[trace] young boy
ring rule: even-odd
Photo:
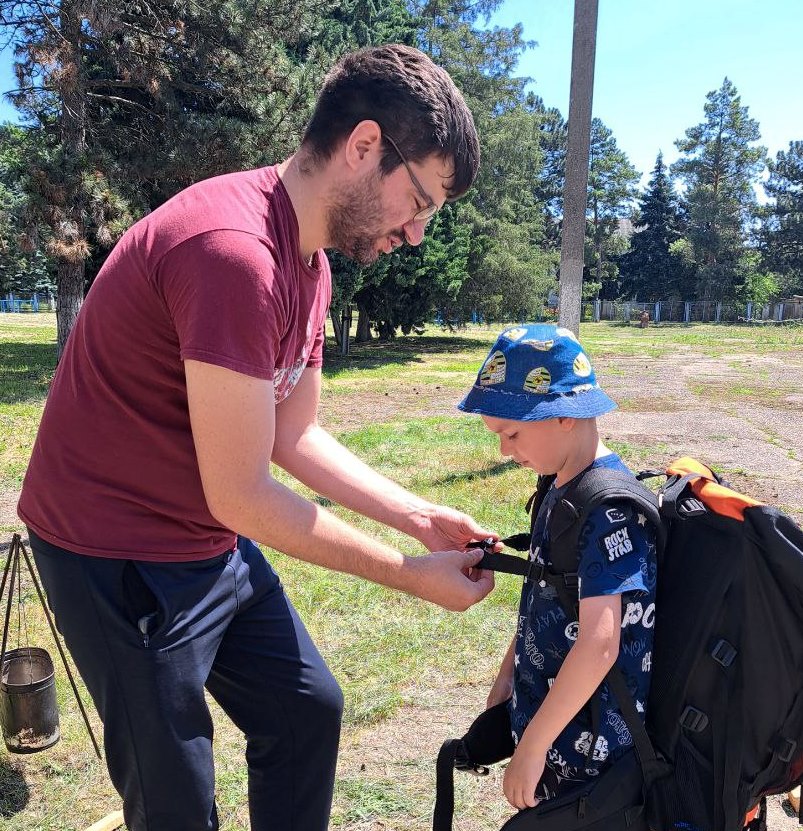
[[[648,697],[655,612],[656,558],[654,532],[644,516],[627,503],[603,505],[590,514],[579,535],[579,622],[566,615],[554,588],[544,582],[524,581],[516,631],[487,701],[490,707],[508,699],[515,751],[504,775],[504,793],[510,804],[521,810],[566,793],[601,773],[632,749],[632,736],[611,692],[603,685],[596,732],[589,701],[613,664],[618,663],[641,716]],[[617,406],[600,388],[584,350],[569,330],[549,325],[524,325],[503,331],[487,357],[470,392],[458,406],[462,411],[480,414],[488,428],[499,436],[501,453],[541,474],[557,475],[540,508],[532,534],[530,558],[547,565],[550,561],[549,520],[552,508],[578,476],[594,466],[627,470],[621,459],[601,442],[595,419]]]

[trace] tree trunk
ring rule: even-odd
[[[334,308],[330,308],[330,318],[332,323],[335,341],[337,346],[337,352],[340,353],[342,340],[342,327],[339,313]]]
[[[57,269],[57,356],[60,361],[70,332],[80,310],[83,301],[84,273],[84,260],[76,263],[60,258]]]
[[[85,238],[84,202],[81,177],[86,147],[86,100],[82,62],[82,16],[79,5],[73,0],[62,0],[60,15],[60,27],[64,42],[62,49],[63,79],[61,93],[60,135],[63,153],[65,196],[65,217],[67,221],[62,228],[54,228],[59,246],[57,273],[57,311],[58,355],[59,359],[83,301],[85,262],[88,250]]]
[[[370,342],[371,338],[370,321],[367,311],[364,306],[358,304],[358,319],[355,342],[360,343]]]

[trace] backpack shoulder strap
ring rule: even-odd
[[[657,496],[628,472],[607,468],[594,468],[583,473],[555,505],[550,522],[550,554],[553,570],[557,572],[570,573],[576,572],[578,563],[578,548],[579,536],[585,521],[598,506],[607,503],[626,501],[635,504],[639,511],[643,512],[656,530],[659,552],[662,548],[665,536]]]

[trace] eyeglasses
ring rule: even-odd
[[[414,215],[411,221],[422,224],[425,226],[432,220],[439,209],[438,207],[424,189],[410,167],[407,161],[399,149],[396,143],[387,133],[383,133],[383,137],[387,140],[396,152],[407,171],[410,178],[425,206]]]

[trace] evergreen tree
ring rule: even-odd
[[[697,296],[701,299],[722,299],[732,297],[744,278],[744,257],[748,232],[756,217],[757,207],[754,186],[765,165],[766,148],[751,145],[760,139],[759,124],[748,115],[748,107],[742,106],[740,96],[731,81],[725,78],[721,88],[708,94],[705,106],[705,121],[687,130],[684,138],[675,142],[682,155],[670,170],[685,184],[685,206],[688,218],[688,237],[692,247],[697,271]]]
[[[51,262],[42,251],[41,241],[37,236],[37,226],[29,223],[29,202],[22,185],[25,178],[36,135],[33,131],[27,130],[14,125],[0,125],[0,297],[10,292],[37,293],[49,296],[55,292],[55,276]]]
[[[622,295],[644,301],[674,298],[681,299],[684,287],[680,281],[683,271],[682,264],[670,248],[680,237],[680,220],[675,196],[664,165],[663,154],[659,152],[647,190],[640,200],[639,210],[634,223],[634,233],[630,240],[630,250],[620,259],[620,270],[622,278]]]
[[[535,191],[536,200],[543,205],[546,237],[550,247],[559,251],[561,242],[560,232],[562,220],[566,152],[568,136],[568,128],[567,123],[557,108],[546,108],[541,98],[530,94],[526,103],[527,108],[537,117],[540,134],[540,146],[543,159],[543,164],[536,182]]]
[[[584,277],[598,284],[605,297],[616,297],[619,292],[617,259],[619,253],[623,253],[624,241],[619,233],[619,222],[630,212],[631,204],[637,193],[636,188],[640,175],[629,161],[626,155],[618,146],[611,130],[599,118],[593,118],[591,126],[590,157],[588,188],[588,239],[591,256],[590,264],[587,257],[587,271]]]
[[[788,150],[779,152],[775,160],[769,162],[770,177],[763,187],[773,201],[769,206],[762,236],[762,267],[778,274],[780,292],[786,296],[793,294],[803,294],[803,141],[791,141]]]
[[[511,314],[535,307],[554,282],[554,259],[543,252],[544,232],[543,208],[535,191],[541,167],[539,118],[525,106],[524,79],[512,75],[521,52],[529,45],[522,38],[522,27],[483,29],[478,24],[499,6],[502,0],[482,0],[478,3],[416,0],[408,6],[418,28],[416,44],[449,72],[472,110],[480,138],[483,161],[478,178],[469,195],[447,211],[433,225],[419,251],[406,246],[355,275],[355,268],[336,260],[336,282],[353,288],[359,312],[358,338],[368,338],[371,327],[387,338],[399,327],[404,330],[431,317],[436,308],[463,320],[475,309],[487,315]],[[348,292],[342,293],[342,301],[349,301]]]
[[[328,56],[313,48],[300,59],[289,47],[312,32],[322,19],[316,0],[281,0],[268,6],[258,0],[212,0],[204,4],[158,0],[146,4],[112,3],[89,0],[0,0],[0,25],[15,49],[19,89],[10,96],[28,124],[36,125],[43,136],[25,182],[30,208],[49,237],[48,251],[58,266],[58,343],[61,352],[84,295],[87,262],[95,250],[108,248],[139,213],[156,206],[185,185],[213,174],[281,157],[296,143]]]

